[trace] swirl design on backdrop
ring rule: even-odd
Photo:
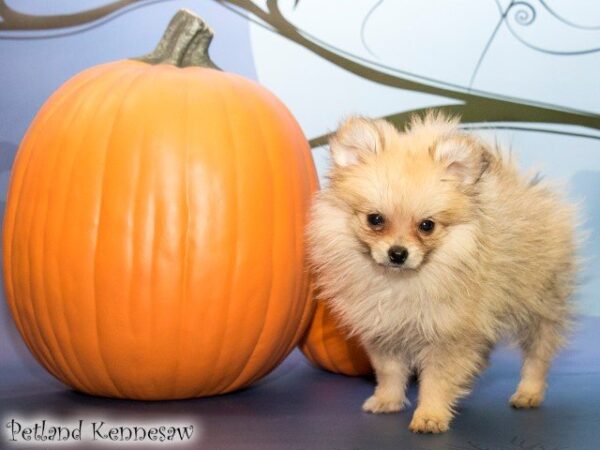
[[[590,46],[590,42],[600,42],[600,32],[593,33],[600,29],[600,25],[586,25],[578,24],[562,16],[548,5],[545,0],[537,0],[535,7],[532,0],[524,0],[512,1],[503,11],[499,1],[495,0],[500,14],[499,20],[484,48],[478,61],[474,67],[469,84],[469,89],[473,86],[475,78],[486,55],[500,28],[504,24],[515,39],[525,46],[538,52],[559,56],[574,56],[594,53],[600,51],[600,47]],[[582,47],[565,50],[553,47],[554,43],[550,42],[544,43],[534,28],[541,22],[537,19],[542,19],[546,28],[550,27],[559,38],[569,34],[569,41],[583,41]],[[360,32],[361,42],[368,53],[377,58],[376,54],[370,47],[366,38],[366,29],[373,14],[382,4],[385,0],[378,0],[369,9],[362,22]],[[531,26],[531,29],[524,32],[522,28]],[[537,13],[538,8],[541,12]]]
[[[487,127],[484,122],[507,123],[516,124],[503,126],[515,128],[517,123],[523,122],[559,125],[579,125],[594,130],[600,130],[600,116],[589,112],[562,107],[557,105],[506,96],[491,92],[474,90],[469,86],[460,86],[387,67],[358,57],[331,46],[298,28],[284,17],[279,7],[278,0],[265,0],[260,2],[260,6],[252,0],[213,0],[229,10],[301,46],[342,69],[368,80],[386,86],[445,97],[451,104],[437,106],[448,113],[461,115],[464,123],[472,127]],[[98,7],[71,14],[37,15],[20,12],[9,6],[6,0],[0,0],[0,39],[43,39],[81,33],[101,25],[119,16],[149,5],[170,0],[122,0],[110,2]],[[481,55],[471,78],[471,85],[487,51],[501,26],[505,23],[515,38],[524,45],[540,52],[556,55],[579,55],[600,51],[600,48],[559,49],[536,42],[535,30],[543,18],[546,24],[551,20],[565,31],[587,37],[585,42],[600,41],[600,35],[596,34],[600,26],[579,25],[561,16],[547,5],[544,0],[537,0],[538,9],[526,0],[512,1],[504,11],[496,0],[500,18]],[[410,111],[402,111],[385,117],[401,128],[412,114],[424,112],[429,107]],[[600,139],[600,135],[568,132],[564,130],[551,130],[547,128],[519,127],[519,129]],[[362,42],[369,53],[376,57],[367,45],[365,38],[365,28],[373,12],[382,4],[384,0],[376,0],[366,15],[360,30]],[[327,141],[327,135],[311,138],[311,145],[316,148]],[[301,0],[294,0],[294,8],[300,4]]]
[[[509,8],[509,13],[514,8],[514,18],[516,22],[520,25],[526,26],[532,24],[536,17],[536,12],[534,8],[530,4],[523,2],[514,2]]]
[[[600,25],[580,25],[569,20],[560,15],[543,0],[537,0],[536,4],[537,8],[529,1],[512,1],[504,15],[507,27],[511,34],[522,44],[538,52],[561,56],[569,56],[589,54],[600,51],[600,47],[590,44],[600,42]],[[552,30],[557,36],[557,42],[544,42],[535,30],[536,26]],[[560,48],[564,43],[564,41],[575,42],[579,44],[573,48]],[[563,39],[566,35],[570,39]]]

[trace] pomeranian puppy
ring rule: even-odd
[[[328,186],[316,194],[307,231],[310,258],[319,292],[352,333],[358,334],[374,366],[377,383],[374,394],[363,403],[363,410],[374,413],[399,412],[407,403],[405,391],[410,374],[415,370],[419,378],[418,404],[409,427],[413,432],[436,433],[447,431],[458,399],[467,394],[475,377],[485,366],[494,343],[504,336],[515,338],[523,352],[521,379],[509,403],[518,408],[538,407],[544,398],[546,375],[553,357],[562,344],[572,315],[570,300],[575,284],[576,267],[574,225],[574,208],[537,178],[524,178],[500,150],[459,129],[457,120],[431,112],[423,118],[415,117],[403,133],[386,121],[354,117],[344,122],[330,141],[332,161]]]

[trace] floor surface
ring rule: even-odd
[[[110,424],[183,422],[195,425],[195,443],[175,448],[225,449],[321,449],[496,450],[600,450],[600,318],[581,318],[569,347],[560,355],[551,371],[546,402],[539,410],[513,410],[507,402],[518,381],[519,356],[516,350],[501,346],[493,353],[490,368],[482,375],[470,396],[463,401],[450,431],[442,435],[413,435],[407,428],[414,406],[401,413],[388,415],[370,415],[360,411],[361,402],[372,392],[373,382],[366,378],[351,378],[332,374],[312,368],[297,350],[276,370],[256,385],[240,392],[211,398],[164,402],[137,402],[96,398],[76,393],[56,382],[39,367],[16,370],[4,367],[0,372],[0,390],[1,448],[30,448],[25,442],[10,445],[5,425],[12,417],[31,422],[43,418],[55,421],[88,420],[103,420]],[[413,382],[409,389],[409,398],[415,404],[416,386]],[[80,448],[98,448],[87,443]],[[106,448],[122,448],[120,443]]]

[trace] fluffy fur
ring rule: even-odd
[[[419,374],[419,403],[409,427],[415,432],[441,432],[447,430],[458,398],[467,394],[475,376],[485,367],[490,350],[499,339],[508,335],[519,341],[524,357],[520,383],[510,401],[514,407],[536,407],[542,402],[546,385],[546,374],[555,352],[562,346],[571,316],[570,298],[573,290],[576,270],[573,208],[542,182],[522,176],[503,154],[475,137],[459,130],[457,121],[433,112],[422,118],[415,118],[403,133],[385,121],[354,117],[345,121],[330,141],[333,164],[329,174],[330,184],[316,195],[307,232],[310,257],[320,297],[328,302],[351,332],[359,335],[375,368],[377,384],[374,394],[363,404],[363,410],[375,413],[400,411],[407,403],[404,390],[413,369]],[[408,259],[399,267],[390,263],[388,251],[393,245],[408,249]],[[384,226],[374,227],[368,223],[367,215],[376,213],[386,218]],[[427,234],[418,228],[424,219],[432,220],[436,227]]]

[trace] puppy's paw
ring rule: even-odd
[[[409,428],[413,433],[429,433],[436,434],[444,432],[448,430],[451,417],[448,413],[440,413],[435,411],[421,410],[417,408],[410,423]]]
[[[536,408],[540,406],[544,399],[544,395],[543,391],[522,391],[518,390],[510,399],[510,405],[515,408]]]
[[[363,403],[362,408],[363,411],[377,414],[382,413],[389,413],[398,412],[404,409],[404,408],[408,403],[408,401],[404,399],[390,398],[383,398],[379,396],[374,395],[370,397]]]

